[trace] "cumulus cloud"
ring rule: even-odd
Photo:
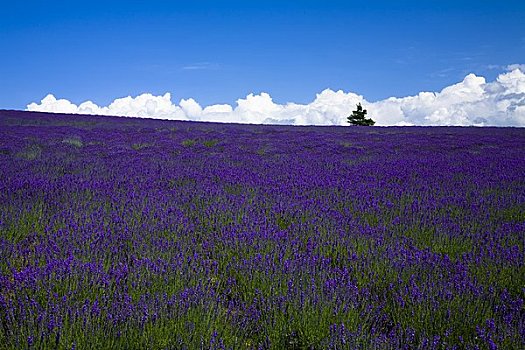
[[[525,64],[509,64],[511,65],[507,65],[506,68],[508,71],[512,71],[516,69],[518,69],[522,71],[523,72],[525,72]]]
[[[155,96],[149,93],[145,93],[134,98],[129,96],[124,98],[119,98],[113,101],[109,106],[101,107],[90,101],[83,102],[78,106],[65,99],[57,99],[52,94],[48,94],[45,98],[41,100],[40,104],[32,103],[27,106],[27,111],[36,111],[60,113],[106,115],[144,117],[166,119],[187,120],[187,114],[182,105],[178,106],[172,103],[170,93],[167,93],[162,96]]]
[[[108,106],[99,106],[89,100],[77,106],[66,99],[56,99],[51,93],[38,103],[32,103],[27,106],[27,110],[79,114],[92,114],[143,117],[165,119],[268,124],[315,125],[345,125],[347,116],[355,107],[357,103],[361,102],[378,125],[430,125],[525,126],[525,82],[524,65],[510,65],[507,72],[500,74],[495,81],[489,82],[483,77],[469,74],[459,83],[446,87],[439,92],[422,92],[417,95],[399,98],[393,97],[375,102],[369,102],[362,96],[351,92],[335,91],[327,89],[319,93],[310,104],[298,104],[294,103],[276,104],[268,93],[251,94],[236,101],[236,106],[220,104],[203,107],[192,98],[180,100],[178,104],[173,103],[169,92],[162,96],[155,96],[147,93],[134,97],[117,98]]]

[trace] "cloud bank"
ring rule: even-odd
[[[351,92],[335,91],[327,89],[316,95],[315,99],[309,104],[276,104],[268,93],[251,94],[236,101],[236,106],[220,104],[203,107],[192,98],[180,100],[178,104],[172,103],[170,92],[158,97],[148,93],[133,97],[118,98],[107,106],[99,106],[90,101],[76,105],[65,99],[57,99],[51,93],[38,103],[32,103],[27,106],[27,111],[35,111],[80,114],[92,114],[156,118],[161,119],[268,124],[313,125],[347,125],[346,118],[358,103],[362,103],[376,123],[381,126],[400,125],[521,126],[525,128],[525,82],[524,65],[516,64],[508,66],[509,71],[499,75],[495,81],[487,82],[484,77],[468,74],[463,81],[445,88],[439,92],[422,92],[417,95],[399,98],[393,97],[375,102],[367,102],[363,96]]]

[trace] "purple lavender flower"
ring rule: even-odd
[[[0,157],[0,337],[7,349],[16,349],[25,338],[29,347],[86,348],[130,347],[145,348],[281,348],[292,345],[304,348],[431,348],[521,348],[525,341],[523,318],[523,244],[525,185],[525,132],[521,129],[489,128],[386,128],[368,129],[256,126],[85,116],[74,116],[0,111],[0,149],[8,149]],[[62,140],[82,139],[77,148]],[[87,336],[78,338],[80,328]]]

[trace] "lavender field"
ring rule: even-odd
[[[525,129],[499,128],[417,128],[258,126],[0,111],[0,349],[521,349],[525,347]]]

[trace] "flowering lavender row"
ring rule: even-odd
[[[525,347],[525,129],[469,128],[415,128],[301,127],[237,125],[0,111],[0,349],[195,349],[517,349]]]

